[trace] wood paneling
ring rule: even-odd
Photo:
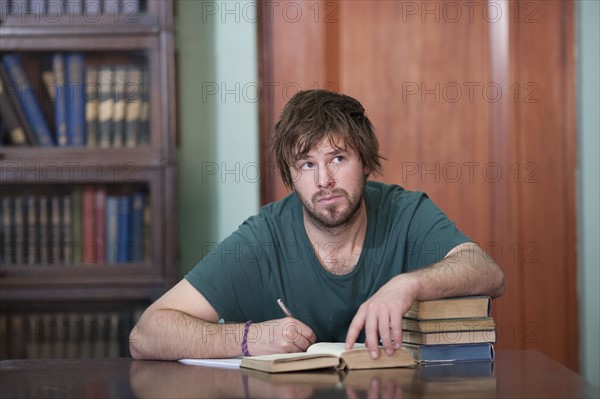
[[[575,229],[574,174],[575,148],[573,58],[573,3],[550,1],[468,3],[436,1],[418,2],[356,0],[310,2],[306,15],[313,18],[315,5],[328,10],[330,19],[306,18],[293,24],[281,17],[261,25],[261,79],[281,84],[296,82],[303,88],[329,87],[360,99],[375,126],[386,161],[382,181],[400,184],[408,189],[425,191],[462,229],[494,257],[506,273],[508,293],[493,304],[499,331],[498,348],[536,348],[573,369],[578,368],[577,311],[575,284]],[[263,149],[267,148],[268,134],[287,99],[285,93],[276,93],[274,101],[261,103],[261,126]],[[277,200],[287,193],[279,181],[263,179],[262,202]],[[263,151],[263,163],[272,159]]]

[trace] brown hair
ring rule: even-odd
[[[365,114],[364,109],[358,100],[348,96],[324,90],[307,90],[299,92],[292,97],[281,112],[280,119],[275,125],[271,138],[271,149],[274,153],[277,165],[285,185],[289,188],[293,188],[293,182],[290,168],[295,166],[296,160],[310,151],[323,137],[328,137],[332,145],[334,138],[340,138],[346,146],[350,147],[359,153],[364,167],[368,168],[370,173],[381,174],[382,170],[381,159],[385,159],[379,153],[379,144],[374,132],[373,125]]]

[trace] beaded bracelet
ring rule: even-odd
[[[252,323],[252,320],[248,320],[245,324],[244,327],[242,341],[241,347],[243,355],[247,357],[251,356],[248,350],[247,342],[247,338],[250,324]]]

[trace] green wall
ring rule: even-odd
[[[178,126],[179,138],[178,161],[179,207],[179,272],[181,277],[194,266],[210,248],[229,234],[249,216],[257,212],[259,201],[259,183],[256,178],[256,166],[258,162],[258,99],[253,90],[257,81],[256,25],[246,18],[241,8],[223,9],[223,2],[184,0],[177,2],[175,26],[178,84]],[[239,5],[251,2],[235,2]]]
[[[578,253],[580,320],[580,357],[582,374],[597,387],[600,388],[600,346],[599,342],[600,332],[600,215],[600,165],[599,161],[600,153],[600,49],[600,3],[595,0],[584,0],[577,3],[577,39],[578,51],[577,68],[579,163],[578,200],[579,198],[578,221],[579,244]]]

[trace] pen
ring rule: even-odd
[[[277,303],[285,314],[285,315],[289,317],[293,317],[292,313],[290,311],[287,307],[283,302],[281,299],[277,299]]]

